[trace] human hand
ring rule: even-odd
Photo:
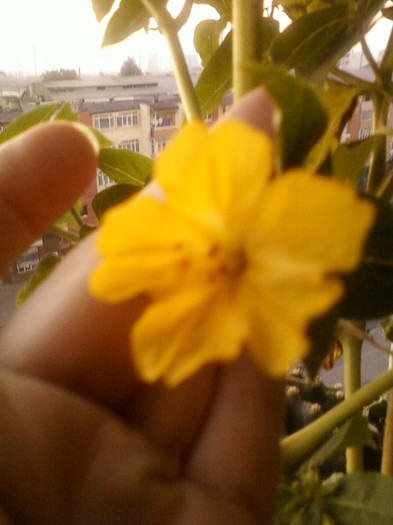
[[[47,280],[31,297],[2,331],[0,339],[0,388],[2,408],[0,415],[0,491],[5,523],[42,524],[108,524],[119,523],[184,525],[269,523],[273,512],[279,463],[278,441],[281,432],[284,409],[282,384],[263,376],[244,355],[230,366],[208,366],[175,389],[169,390],[158,384],[142,385],[132,370],[128,347],[130,318],[137,318],[146,303],[146,298],[138,297],[126,303],[114,306],[99,303],[88,294],[87,280],[98,260],[92,236],[71,252]],[[0,204],[0,244],[4,250],[1,268],[5,269],[11,261],[70,204],[95,174],[94,149],[80,132],[67,124],[47,124],[0,148],[0,197],[6,204]],[[240,118],[271,133],[270,107],[263,93],[257,90],[241,101],[231,112],[231,118]],[[51,140],[50,157],[46,150]]]

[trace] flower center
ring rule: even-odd
[[[223,249],[217,245],[213,245],[209,253],[209,258],[214,260],[214,268],[211,277],[216,277],[220,276],[225,277],[237,277],[243,272],[247,264],[247,258],[245,252],[242,250]]]

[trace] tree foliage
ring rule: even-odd
[[[142,72],[140,68],[132,57],[127,57],[124,61],[121,67],[120,74],[122,76],[136,76],[142,74]]]
[[[79,76],[75,69],[66,69],[63,68],[59,69],[55,69],[44,72],[42,76],[42,81],[44,82],[62,80],[74,80],[79,78]]]

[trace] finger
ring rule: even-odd
[[[0,441],[0,524],[5,525],[10,523],[66,525],[72,523],[126,523],[132,525],[148,524],[152,525],[173,524],[253,525],[257,522],[254,516],[235,501],[223,499],[220,494],[183,478],[179,463],[174,457],[163,453],[147,441],[139,431],[123,424],[104,409],[48,384],[2,371],[0,375],[1,426]]]
[[[146,305],[146,301],[138,297],[126,303],[111,305],[100,303],[90,296],[87,286],[89,276],[98,263],[98,257],[94,248],[94,239],[90,238],[72,251],[61,264],[2,331],[0,361],[2,365],[57,382],[103,402],[123,404],[129,392],[136,385],[136,379],[131,369],[129,354],[129,328]],[[240,119],[244,113],[247,122],[262,128],[269,127],[271,116],[270,104],[265,93],[260,88],[245,97],[228,116]],[[172,420],[177,421],[178,413],[174,410]],[[262,111],[256,110],[261,105]]]
[[[89,275],[97,265],[99,259],[93,247],[94,237],[90,237],[74,249],[15,314],[0,333],[0,365],[7,368],[56,383],[76,392],[113,406],[124,402],[129,396],[136,384],[136,379],[132,372],[129,355],[129,334],[130,324],[137,318],[146,301],[140,297],[115,305],[109,305],[97,301],[89,294],[87,286]]]
[[[0,267],[1,276],[11,263],[71,205],[94,177],[96,170],[96,148],[88,135],[75,125],[63,122],[53,122],[37,126],[0,146],[0,244],[1,248]]]
[[[139,428],[148,439],[152,443],[162,450],[168,451],[172,457],[183,458],[192,447],[201,429],[209,411],[210,404],[216,389],[218,366],[210,365],[205,367],[176,387],[169,389],[161,383],[156,383],[152,385],[140,384],[134,393],[131,399],[127,399],[127,403],[119,412],[124,419],[130,421]]]
[[[276,485],[279,473],[279,441],[283,428],[285,409],[284,389],[282,382],[265,377],[251,362],[245,354],[232,365],[223,369],[221,381],[217,389],[215,398],[196,445],[190,456],[185,472],[194,482],[250,511],[261,519],[261,523],[267,524],[271,521],[274,511],[276,496]]]
[[[5,507],[5,511],[14,522],[35,525],[53,523],[60,525],[74,523],[128,523],[132,524],[153,523],[146,517],[154,506],[158,506],[156,494],[160,485],[166,486],[178,473],[177,464],[170,458],[166,458],[146,442],[138,431],[133,431],[104,409],[46,383],[0,371],[0,423],[2,430],[0,437],[0,504]],[[166,502],[172,509],[175,497],[167,490],[167,501],[163,500],[161,506]],[[158,518],[154,523],[162,523]]]
[[[273,112],[273,108],[271,102],[266,93],[262,88],[256,88],[256,89],[248,93],[238,101],[224,117],[226,119],[236,119],[244,122],[266,132],[269,136],[274,137]]]

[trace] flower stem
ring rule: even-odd
[[[344,379],[345,397],[348,398],[358,390],[361,386],[361,351],[363,341],[357,338],[352,334],[344,332],[341,337],[341,342],[343,346],[344,354]],[[346,449],[346,470],[348,474],[350,474],[363,469],[363,450],[359,447],[351,447]],[[358,328],[365,329],[364,324]]]
[[[182,47],[179,40],[176,22],[161,3],[155,0],[141,0],[144,5],[149,12],[155,19],[159,29],[166,39],[173,63],[177,83],[184,108],[187,121],[190,122],[197,120],[201,120],[202,116],[200,108],[188,69]]]
[[[320,446],[326,437],[338,426],[354,415],[365,406],[373,401],[386,391],[393,387],[393,370],[389,370],[358,390],[347,399],[336,406],[312,423],[293,434],[283,439],[281,444],[282,462],[282,466],[285,471],[289,471],[294,469],[298,466],[312,453]]]
[[[262,13],[263,3],[261,0],[233,0],[233,69],[234,97],[235,101],[242,97],[245,93],[257,86],[259,82],[257,77],[251,68],[245,68],[244,65],[255,62],[258,58],[259,46],[258,23]]]
[[[80,237],[76,234],[64,229],[57,226],[53,226],[50,231],[53,234],[60,238],[68,241],[73,244],[75,244],[79,242],[80,241]]]

